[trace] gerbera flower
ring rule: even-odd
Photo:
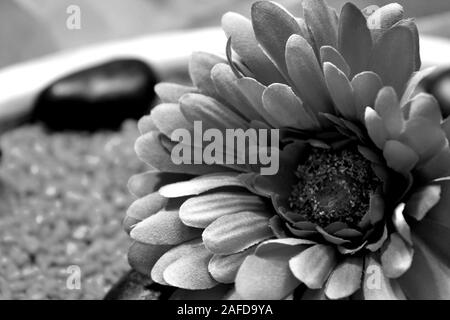
[[[431,95],[416,93],[417,84],[428,72],[418,72],[420,65],[418,32],[413,20],[403,18],[403,9],[397,3],[382,7],[366,19],[359,9],[348,2],[339,16],[321,0],[303,0],[304,19],[296,18],[276,3],[261,1],[252,6],[251,21],[234,13],[225,14],[222,23],[228,39],[227,59],[206,53],[195,53],[189,66],[193,87],[161,83],[155,88],[163,103],[138,122],[142,136],[136,141],[136,153],[154,169],[131,178],[128,188],[139,198],[128,210],[124,225],[135,241],[129,252],[129,263],[137,270],[152,277],[155,282],[188,290],[191,298],[199,297],[257,299],[290,299],[342,298],[393,299],[450,298],[450,217],[449,213],[450,122]],[[170,140],[175,129],[182,128],[192,130],[194,121],[202,121],[204,128],[229,129],[280,128],[280,169],[276,175],[261,175],[261,166],[239,164],[174,164],[170,152],[178,142]],[[194,152],[200,145],[191,145]]]

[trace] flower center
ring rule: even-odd
[[[324,149],[314,148],[305,162],[299,166],[296,172],[298,183],[293,186],[289,202],[292,210],[301,215],[309,221],[324,227],[334,222],[343,222],[355,228],[369,208],[370,194],[375,191],[380,182],[374,173],[369,162],[357,150],[349,149],[334,151]]]

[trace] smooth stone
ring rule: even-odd
[[[35,122],[43,122],[49,129],[59,131],[64,130],[93,131],[101,129],[118,129],[125,119],[138,119],[149,112],[152,102],[155,98],[154,87],[157,82],[157,77],[147,64],[138,60],[115,60],[71,74],[56,81],[44,90],[37,99],[32,118]]]

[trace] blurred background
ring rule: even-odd
[[[119,121],[110,127],[98,128],[80,125],[92,106],[83,107],[84,95],[89,88],[77,85],[95,77],[101,83],[115,77],[124,82],[136,81],[138,89],[117,89],[125,100],[120,100],[149,107],[153,98],[151,87],[156,81],[186,76],[180,75],[154,74],[148,67],[123,60],[117,65],[76,75],[50,85],[38,99],[57,116],[38,122],[25,122],[8,129],[0,138],[2,161],[0,172],[0,299],[100,299],[128,269],[126,254],[130,242],[120,225],[126,209],[134,199],[127,191],[126,185],[129,176],[149,169],[135,157],[133,146],[138,133],[135,120]],[[249,16],[251,0],[1,0],[0,5],[0,75],[4,75],[2,84],[7,84],[8,80],[5,70],[47,55],[63,51],[72,52],[87,46],[169,31],[180,32],[181,40],[185,32],[191,29],[219,26],[222,13],[233,11]],[[404,6],[407,16],[417,17],[421,34],[450,37],[450,0],[404,0],[398,2]],[[68,8],[75,5],[80,9],[81,29],[67,29]],[[300,0],[277,0],[296,15],[300,15]],[[379,0],[354,0],[361,9],[374,4],[380,6],[390,2]],[[105,117],[105,109],[110,105],[107,99],[95,105],[101,111],[94,117]],[[0,87],[0,97],[13,89],[20,95],[20,84],[8,89]],[[339,11],[346,0],[328,0]],[[139,299],[157,299],[157,293],[149,291]],[[165,48],[145,47],[145,50],[177,50],[176,45]],[[60,94],[62,88],[73,88],[69,97]],[[24,81],[33,76],[24,71],[20,75]],[[64,125],[73,118],[70,129]],[[137,70],[127,74],[122,70]],[[140,96],[139,101],[132,100],[136,95]]]
[[[0,51],[0,67],[59,50],[73,48],[89,44],[170,30],[181,30],[218,25],[223,13],[231,10],[248,16],[252,0],[130,0],[126,1],[114,0],[9,0],[0,2],[0,46],[8,49]],[[420,18],[419,24],[422,33],[450,36],[450,28],[448,28],[450,2],[446,0],[400,0],[396,2],[403,5],[408,16]],[[65,10],[71,5],[78,5],[82,11],[82,28],[78,30],[70,30],[65,27],[68,15]],[[284,5],[294,13],[301,15],[300,0],[279,0],[278,2]],[[382,6],[392,1],[386,0],[357,0],[352,1],[361,8],[371,5]],[[347,0],[328,0],[329,4],[339,10]]]

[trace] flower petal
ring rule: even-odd
[[[354,293],[360,288],[363,268],[363,259],[356,257],[351,257],[346,259],[338,265],[336,267],[332,272],[326,284],[325,293],[328,298],[333,299],[342,299],[348,297]]]
[[[162,172],[155,170],[151,170],[140,174],[134,175],[129,179],[127,187],[131,193],[137,197],[143,197],[158,190],[162,185],[192,179],[192,175],[185,174],[181,174],[166,172]]]
[[[381,233],[379,238],[372,239],[370,244],[366,245],[365,248],[366,248],[372,252],[377,252],[383,245],[387,239],[388,238],[388,234],[387,227],[384,225]]]
[[[384,215],[385,207],[385,202],[383,198],[380,194],[376,193],[370,196],[369,216],[372,225],[376,224],[383,219]]]
[[[400,134],[404,128],[404,122],[402,112],[399,105],[399,101],[396,93],[392,87],[385,87],[380,90],[377,96],[375,103],[375,110],[379,115],[382,119],[385,127],[388,134],[391,139],[396,139]]]
[[[266,206],[260,197],[248,193],[226,192],[214,192],[216,193],[207,194],[191,198],[185,201],[180,208],[180,218],[186,225],[199,228],[205,228],[217,219],[223,216],[245,211],[262,211]]]
[[[237,79],[229,65],[220,63],[213,68],[211,72],[211,77],[218,92],[224,100],[228,102],[229,105],[234,107],[233,110],[242,115],[248,120],[263,120],[260,114],[254,109],[252,105],[248,100],[242,93],[236,83]]]
[[[383,161],[381,157],[375,152],[369,148],[361,145],[358,145],[358,150],[361,155],[372,163],[379,165],[383,165]]]
[[[388,278],[383,274],[382,268],[379,262],[371,255],[366,257],[364,274],[363,287],[363,292],[365,300],[404,300],[405,298],[404,294],[399,288],[395,281]]]
[[[320,125],[314,115],[310,115],[304,106],[302,101],[297,97],[289,86],[282,84],[271,84],[264,92],[262,98],[264,107],[271,117],[276,120],[279,125],[285,127],[292,127],[304,130],[310,130],[317,129]]]
[[[358,118],[361,122],[364,122],[364,115],[366,107],[374,108],[374,103],[379,91],[382,87],[382,82],[380,78],[376,73],[369,71],[365,71],[354,76],[351,83],[353,90],[355,103],[355,107]]]
[[[231,37],[231,45],[233,49],[242,59],[245,64],[250,68],[252,72],[263,84],[268,85],[274,82],[282,82],[286,81],[275,66],[261,49],[255,37],[251,22],[246,18],[236,13],[230,12],[224,15],[222,19],[222,26],[228,38]]]
[[[154,131],[158,131],[158,129],[154,123],[150,115],[146,115],[139,119],[138,123],[137,124],[138,130],[141,135],[143,135],[149,132]]]
[[[133,202],[127,210],[127,216],[134,218],[134,219],[143,220],[152,215],[155,214],[165,207],[169,199],[163,197],[157,192],[155,192],[138,199]]]
[[[374,30],[381,29],[386,30],[390,28],[403,18],[404,14],[403,8],[400,4],[396,3],[390,3],[384,6],[383,6],[370,15],[367,20],[367,23],[370,29]]]
[[[208,271],[208,264],[212,256],[212,255],[207,249],[201,246],[192,251],[190,255],[184,256],[181,257],[172,263],[164,270],[163,275],[164,280],[170,285],[180,288],[192,290],[199,290],[212,288],[218,284],[211,276]]]
[[[262,100],[262,96],[266,88],[266,87],[254,79],[252,78],[243,78],[236,80],[236,84],[243,95],[248,99],[252,106],[255,111],[269,124],[274,127],[276,127],[277,122],[264,108]]]
[[[403,274],[410,268],[413,258],[413,251],[411,247],[405,243],[403,239],[396,233],[390,234],[390,238],[386,246],[381,255],[381,261],[384,273],[387,277],[392,278],[398,278]]]
[[[342,54],[350,66],[352,76],[360,72],[367,70],[369,60],[372,47],[372,41],[371,34],[368,28],[366,19],[358,8],[353,3],[347,3],[343,6],[339,20],[339,50]]]
[[[418,223],[415,223],[412,228],[415,235],[421,239],[436,255],[439,259],[449,267],[450,267],[450,252],[448,249],[448,245],[450,242],[450,228],[443,225],[427,217]]]
[[[320,245],[318,244],[306,249],[294,257],[289,260],[289,265],[291,270],[295,277],[304,283],[308,288],[313,289],[321,288],[336,264],[336,253],[333,247],[324,245]]]
[[[320,48],[321,65],[322,65],[326,62],[330,62],[334,65],[345,74],[347,78],[350,77],[351,70],[349,66],[344,58],[339,51],[338,51],[334,48],[330,46],[324,46]]]
[[[416,95],[409,106],[408,114],[407,118],[412,119],[422,117],[429,120],[437,125],[440,125],[442,120],[442,114],[438,103],[436,99],[431,95],[423,93]]]
[[[410,19],[403,19],[397,22],[394,26],[403,26],[407,27],[410,31],[413,37],[414,41],[414,49],[413,51],[415,59],[414,58],[415,63],[414,68],[415,71],[419,70],[421,67],[420,47],[419,40],[419,33],[417,25],[414,19],[412,18],[408,18]]]
[[[394,210],[394,214],[392,218],[393,223],[397,231],[405,242],[409,245],[411,246],[413,245],[411,235],[411,230],[408,224],[405,219],[403,214],[405,206],[404,204],[401,204],[397,206],[398,207]]]
[[[252,6],[251,14],[253,27],[256,38],[263,48],[276,64],[281,72],[287,77],[288,74],[286,66],[285,55],[285,51],[286,43],[290,36],[294,34],[301,34],[302,32],[299,25],[293,16],[282,7],[275,2],[263,1],[257,1]]]
[[[447,137],[448,140],[450,140],[450,117],[447,117],[442,123],[441,125],[442,129],[445,133]]]
[[[350,241],[331,234],[326,231],[322,228],[318,226],[316,226],[316,230],[320,233],[325,240],[333,244],[340,245],[345,244],[350,242]]]
[[[374,143],[379,149],[383,149],[386,141],[388,137],[383,121],[376,111],[368,106],[365,110],[365,123],[370,137]]]
[[[450,175],[450,158],[450,149],[449,145],[445,142],[445,146],[436,154],[431,158],[420,165],[416,169],[416,178],[422,182],[426,183],[439,178],[446,177]]]
[[[286,247],[298,247],[298,251],[302,251],[302,250],[307,248],[308,246],[316,244],[314,241],[304,239],[294,238],[285,238],[281,239],[274,239],[265,241],[257,246],[255,253],[255,255],[262,257],[266,256],[270,256],[272,253],[277,251]]]
[[[191,87],[173,83],[162,82],[155,85],[154,89],[156,93],[163,103],[177,103],[179,99],[182,96],[187,93],[194,93],[198,91],[195,87]]]
[[[239,253],[228,255],[214,255],[209,262],[208,269],[213,278],[217,281],[223,283],[234,283],[239,268],[242,264],[246,257],[254,253],[255,247],[251,247]]]
[[[413,237],[413,241],[415,245],[415,249],[414,258],[411,266],[407,272],[401,277],[398,280],[402,288],[410,299],[419,300],[427,299],[434,300],[446,300],[450,299],[450,268],[441,262],[439,258],[434,254],[432,252],[428,246],[423,243],[423,241],[416,237]]]
[[[248,123],[240,116],[213,98],[198,94],[185,94],[180,100],[181,110],[186,119],[191,122],[198,121],[202,121],[203,129],[215,128],[224,130],[231,128],[237,128],[248,129]]]
[[[236,291],[243,299],[264,300],[278,300],[286,297],[293,292],[300,283],[292,274],[289,267],[289,259],[298,252],[298,247],[286,247],[279,250],[272,252],[272,254],[262,257],[251,255],[246,258],[238,271],[235,282]]]
[[[192,130],[193,126],[191,121],[188,121],[181,111],[180,105],[177,103],[166,103],[164,104],[160,104],[156,106],[152,109],[151,114],[152,119],[158,130],[170,138],[173,131],[177,129],[182,128],[189,130]]]
[[[171,264],[177,260],[185,256],[192,255],[194,251],[198,250],[200,248],[204,247],[202,242],[200,238],[178,245],[172,248],[162,255],[154,265],[151,271],[151,277],[154,282],[164,285],[169,285],[163,278],[163,274],[166,268]]]
[[[374,46],[372,58],[371,62],[372,70],[380,76],[384,85],[393,87],[396,91],[398,96],[402,96],[406,86],[406,84],[415,70],[415,56],[414,49],[415,45],[413,36],[410,30],[404,26],[396,26],[386,31],[378,42]]]
[[[332,8],[328,7],[324,0],[304,0],[302,4],[304,12],[304,18],[311,31],[318,50],[323,46],[328,45],[337,48],[338,26],[338,21],[336,13]]]
[[[407,201],[405,210],[406,214],[414,218],[419,221],[423,219],[428,212],[438,203],[441,197],[441,186],[437,185],[429,185],[424,187],[423,187],[410,196],[409,200]]]
[[[150,244],[157,244],[172,245],[181,243],[195,238],[201,236],[201,230],[189,227],[183,224],[179,218],[178,210],[174,210],[172,211],[161,211],[151,216],[140,222],[131,230],[130,235],[132,238],[140,242]]]
[[[169,300],[223,300],[227,297],[230,292],[230,286],[226,285],[218,285],[210,289],[196,290],[177,289],[170,297]]]
[[[328,88],[330,94],[335,106],[341,115],[345,118],[351,120],[357,119],[356,109],[355,108],[352,87],[345,74],[334,65],[329,62],[324,62],[324,72],[326,84]]]
[[[159,189],[159,193],[163,196],[168,198],[172,198],[181,197],[192,195],[198,195],[205,192],[222,187],[244,187],[243,183],[239,180],[237,174],[225,174],[215,173],[217,174],[206,175],[186,181],[180,182],[175,183],[166,185]]]
[[[339,222],[334,222],[325,227],[324,229],[327,233],[332,234],[336,233],[338,231],[342,230],[349,227],[348,226],[346,223],[341,222],[337,221]]]
[[[273,237],[273,234],[269,226],[269,222],[270,214],[263,212],[242,212],[220,217],[208,226],[204,231],[202,235],[203,241],[208,250],[216,254],[231,254],[239,252],[266,239]]]
[[[430,67],[414,73],[413,75],[408,82],[403,96],[402,97],[400,104],[402,107],[409,101],[413,98],[416,92],[419,85],[422,81],[423,79],[427,77],[435,71],[435,67]]]
[[[415,118],[406,122],[405,130],[401,135],[398,140],[412,148],[419,156],[421,161],[426,161],[434,156],[448,143],[444,132],[439,126],[424,118]]]
[[[166,253],[172,246],[160,245],[155,245],[145,244],[135,241],[129,249],[128,254],[128,261],[131,267],[138,272],[147,276],[151,276],[151,271],[154,265],[159,259],[162,255]]]
[[[209,53],[203,52],[196,52],[192,54],[189,64],[189,72],[192,81],[195,87],[199,88],[201,92],[209,96],[214,97],[218,96],[214,85],[212,80],[210,76],[212,68],[219,63],[226,63],[225,59]]]
[[[286,61],[289,74],[294,85],[304,103],[310,107],[313,112],[317,113],[321,112],[326,113],[333,113],[332,105],[328,93],[324,78],[319,64],[312,48],[308,42],[302,37],[298,35],[292,35],[289,39],[286,45]]]
[[[276,215],[269,219],[269,226],[271,229],[275,237],[281,239],[279,238],[283,238],[287,237],[287,235],[284,226],[284,221],[277,215]]]
[[[383,155],[387,163],[388,167],[396,171],[401,173],[406,172],[410,172],[415,166],[419,162],[419,157],[415,151],[406,145],[398,141],[394,140],[388,140],[385,144],[383,151]]]
[[[359,237],[362,237],[363,234],[359,231],[355,229],[348,228],[344,228],[334,233],[335,236],[346,239],[351,239]]]
[[[177,165],[172,160],[170,151],[166,149],[163,143],[164,135],[155,131],[151,131],[138,138],[135,144],[135,150],[137,155],[140,159],[154,168],[162,171],[175,173],[192,174],[196,175],[201,174],[205,174],[215,172],[219,170],[226,171],[226,168],[219,166],[211,165],[195,164]]]
[[[314,300],[312,301],[321,300],[327,300],[327,297],[326,297],[324,288],[318,289],[311,289],[307,288],[301,298],[301,300]]]

